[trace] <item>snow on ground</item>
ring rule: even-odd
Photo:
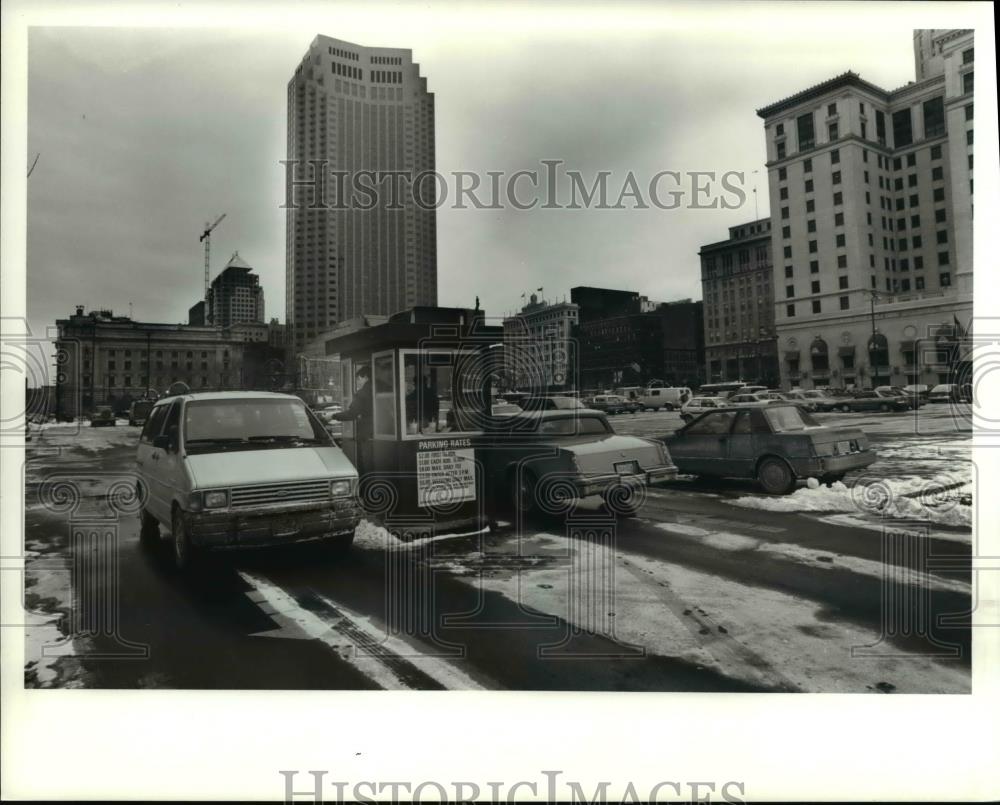
[[[714,531],[684,524],[666,522],[653,524],[658,528],[671,533],[678,533],[697,538],[701,542],[719,550],[732,551],[753,551],[786,559],[815,568],[831,569],[843,569],[880,580],[885,576],[886,566],[881,562],[824,550],[817,550],[791,543],[775,541],[722,531]],[[907,569],[894,570],[909,582],[927,589],[958,592],[967,595],[971,593],[971,586],[967,583]]]
[[[548,534],[524,539],[523,553],[547,553],[562,559],[534,567],[473,577],[457,575],[463,583],[494,591],[527,608],[558,617],[586,631],[602,632],[623,644],[645,648],[647,653],[680,659],[750,683],[826,692],[867,692],[886,682],[900,692],[968,692],[970,684],[969,673],[958,667],[939,664],[925,657],[852,656],[852,647],[877,646],[880,635],[869,629],[828,619],[820,604],[762,587],[743,584],[667,562],[618,551],[612,557],[601,555],[595,545]],[[613,577],[613,587],[593,587],[595,579]],[[613,575],[594,568],[610,561],[614,567]],[[883,646],[881,654],[897,653],[895,649]]]
[[[28,450],[35,448],[47,448],[58,447],[82,452],[92,455],[102,454],[110,447],[136,447],[141,428],[120,423],[112,427],[91,428],[89,424],[69,423],[45,423],[41,432],[35,434],[35,426],[32,427],[33,439],[27,445]]]
[[[943,475],[933,478],[922,477],[882,478],[874,482],[856,484],[850,487],[841,482],[837,482],[828,487],[823,485],[801,488],[786,496],[746,496],[727,501],[731,505],[751,509],[776,512],[815,512],[844,513],[921,521],[949,527],[971,529],[973,514],[972,506],[960,503],[959,496],[972,493],[972,480],[950,475]]]
[[[416,548],[424,545],[462,538],[482,533],[488,533],[489,529],[453,533],[451,532],[413,539],[401,539],[384,527],[367,520],[362,520],[355,529],[355,535],[353,547],[363,549],[381,551],[391,548],[395,550]]]

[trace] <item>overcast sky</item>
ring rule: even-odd
[[[235,250],[259,272],[265,291],[267,315],[284,320],[284,250],[283,173],[286,83],[314,35],[321,33],[365,45],[411,48],[436,98],[437,169],[441,172],[536,169],[541,159],[558,159],[586,174],[609,169],[616,189],[630,170],[643,182],[660,170],[740,170],[759,185],[759,215],[768,214],[762,125],[754,110],[848,69],[878,85],[892,89],[913,79],[912,23],[900,15],[863,25],[866,8],[859,3],[846,15],[766,18],[713,11],[706,16],[622,13],[574,26],[554,8],[493,18],[450,16],[446,25],[413,13],[371,16],[360,10],[290,29],[35,28],[29,37],[29,160],[41,152],[28,191],[28,306],[33,331],[40,332],[78,303],[127,313],[131,301],[136,319],[180,323],[203,290],[203,252],[198,237],[205,220],[228,213],[211,240],[213,276]],[[548,298],[560,297],[579,284],[634,289],[654,299],[700,298],[698,247],[726,237],[727,227],[754,218],[753,194],[739,210],[555,211],[491,211],[442,209],[438,212],[439,304],[471,306],[477,293],[489,314],[513,310],[524,292],[543,285]]]

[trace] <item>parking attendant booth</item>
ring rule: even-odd
[[[370,410],[360,412],[372,418],[366,423],[358,419],[345,422],[342,446],[359,471],[359,496],[366,513],[392,530],[414,534],[482,526],[486,518],[481,462],[477,459],[475,443],[491,410],[493,374],[501,368],[502,327],[487,325],[480,310],[420,307],[393,315],[387,322],[326,340],[326,354],[341,356],[341,390],[345,411],[366,383],[371,383]]]

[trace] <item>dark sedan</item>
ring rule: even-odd
[[[895,411],[908,411],[911,407],[909,399],[891,393],[874,391],[859,391],[852,397],[838,399],[837,409],[847,412],[872,411],[890,412]]]
[[[680,473],[700,476],[756,479],[767,493],[786,494],[794,489],[797,479],[815,477],[827,483],[841,480],[847,472],[869,466],[877,457],[870,448],[868,438],[860,429],[823,426],[797,405],[775,405],[759,408],[725,408],[705,413],[673,434],[663,438]]]

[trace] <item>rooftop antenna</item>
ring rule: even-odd
[[[208,297],[210,273],[210,237],[211,233],[226,216],[226,213],[222,213],[212,224],[206,222],[204,230],[199,239],[199,242],[204,242],[205,246],[204,279],[204,297],[206,322],[208,319],[209,314],[208,307]]]
[[[755,179],[753,190],[755,210],[755,221],[759,220],[758,205],[757,184]],[[753,173],[755,176],[759,174],[759,170],[754,170]]]

